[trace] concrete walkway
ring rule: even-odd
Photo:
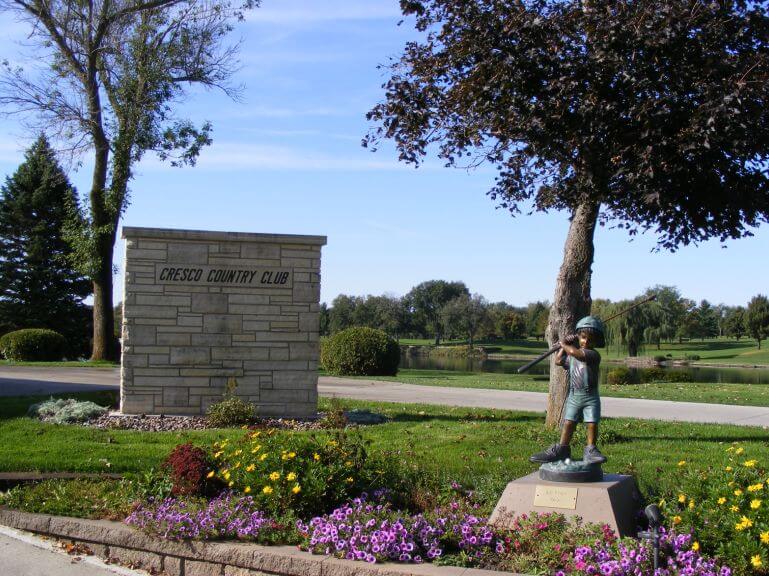
[[[319,381],[319,392],[322,396],[402,403],[413,403],[540,412],[545,412],[547,395],[543,393],[499,390],[438,387],[379,381],[321,377]],[[769,427],[769,407],[755,407],[603,397],[602,402],[602,415],[606,417],[629,417],[658,420],[730,424]],[[119,385],[119,369],[14,367],[0,366],[0,396],[39,394],[106,389],[117,389]]]

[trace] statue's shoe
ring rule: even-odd
[[[571,451],[569,445],[561,445],[557,443],[540,452],[535,454],[530,457],[530,462],[545,463],[554,462],[571,458]]]

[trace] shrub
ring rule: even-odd
[[[625,385],[634,383],[634,379],[632,371],[626,367],[619,367],[609,371],[607,375],[607,383],[614,385]]]
[[[235,396],[232,396],[210,406],[207,412],[207,419],[210,426],[217,428],[224,428],[238,426],[250,423],[254,418],[254,405]]]
[[[161,467],[169,473],[173,485],[171,493],[175,496],[198,495],[212,492],[213,483],[206,478],[207,474],[212,466],[206,451],[189,443],[177,445],[167,457]]]
[[[693,380],[692,376],[685,372],[678,370],[669,370],[661,368],[640,369],[640,377],[642,382],[692,382]]]
[[[64,354],[67,344],[66,339],[60,334],[52,330],[44,329],[24,329],[8,333],[0,337],[0,352],[7,360],[16,361],[60,361],[64,358]]]
[[[43,402],[31,405],[28,410],[27,415],[31,417],[36,417],[43,421],[59,424],[64,424],[82,422],[97,418],[107,413],[108,409],[89,401],[78,401],[74,399],[52,399]]]
[[[667,356],[663,355],[656,355],[652,358],[656,362],[665,362],[668,358]]]
[[[694,361],[698,361],[700,360],[700,356],[696,354],[685,354],[684,358],[686,359],[684,360]]]
[[[273,515],[280,516],[292,509],[299,517],[320,514],[366,490],[387,486],[397,489],[404,485],[398,464],[392,457],[381,455],[370,456],[361,435],[357,432],[337,431],[330,440],[293,432],[280,433],[271,429],[251,431],[232,444],[228,439],[214,445],[215,469],[209,474],[220,479],[230,488],[253,496],[260,508]]]
[[[383,331],[365,327],[354,327],[339,332],[326,340],[321,347],[321,363],[325,370],[332,374],[339,375],[364,375],[369,376],[397,374],[398,365],[400,360],[400,349],[396,342]]]

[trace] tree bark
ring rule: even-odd
[[[105,241],[99,247],[100,259],[98,273],[98,277],[94,279],[93,326],[93,337],[92,360],[116,360],[116,355],[114,340],[114,321],[113,298],[112,270],[113,262],[113,244]]]
[[[591,294],[591,279],[594,250],[593,238],[600,207],[597,203],[586,202],[577,206],[573,213],[564,249],[564,256],[558,276],[546,334],[546,338],[550,348],[562,338],[573,333],[577,321],[590,313],[592,303]],[[550,377],[546,426],[551,427],[559,426],[562,419],[564,403],[568,391],[567,372],[555,364],[555,354],[550,359]]]

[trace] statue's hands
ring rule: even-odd
[[[575,334],[571,334],[562,339],[562,343],[563,343],[570,346],[578,346],[579,340],[578,341],[578,336]]]

